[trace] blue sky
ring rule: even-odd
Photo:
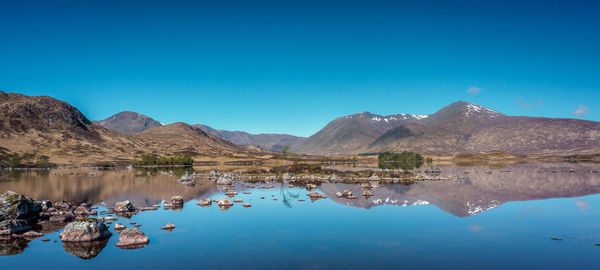
[[[130,110],[146,114],[162,122],[203,123],[216,128],[247,131],[252,133],[273,132],[307,136],[316,132],[332,119],[343,115],[366,111],[381,114],[410,113],[429,114],[457,100],[474,102],[510,115],[522,115],[600,120],[600,6],[593,1],[230,1],[16,1],[0,3],[0,90],[31,95],[48,95],[70,102],[92,120],[103,119],[119,111]]]

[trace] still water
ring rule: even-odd
[[[206,179],[191,187],[177,183],[178,176],[140,174],[134,170],[100,171],[98,176],[89,176],[91,169],[57,170],[46,173],[32,172],[18,173],[1,172],[0,191],[13,190],[36,199],[63,200],[93,204],[104,210],[118,201],[129,200],[137,207],[159,204],[174,195],[183,195],[186,201],[182,210],[159,210],[142,212],[130,218],[116,221],[131,227],[130,222],[141,224],[140,228],[150,239],[150,243],[141,249],[125,250],[115,247],[118,237],[111,226],[113,236],[104,244],[93,246],[63,246],[58,236],[62,228],[44,228],[45,237],[53,241],[42,243],[41,238],[28,242],[2,242],[0,261],[3,269],[13,268],[28,269],[42,267],[46,269],[62,269],[76,267],[84,269],[128,268],[151,269],[222,269],[226,268],[255,269],[283,268],[300,269],[482,269],[600,269],[600,210],[600,165],[593,163],[582,164],[553,163],[549,164],[520,164],[496,167],[482,166],[441,166],[443,176],[460,176],[454,180],[423,182],[409,185],[391,184],[379,186],[372,191],[375,196],[351,200],[336,197],[334,193],[347,189],[361,195],[361,185],[333,183],[322,183],[316,191],[329,197],[312,202],[306,195],[308,191],[301,187],[290,188],[287,183],[254,184],[237,182],[234,189],[240,194],[234,197],[253,204],[251,208],[243,208],[239,202],[227,210],[221,210],[213,203],[213,207],[201,207],[195,204],[204,197],[223,198],[225,192]],[[171,232],[159,229],[170,221],[177,227]],[[261,189],[261,185],[274,185],[272,189]]]

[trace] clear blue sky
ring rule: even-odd
[[[77,107],[91,120],[99,120],[124,110],[138,111],[165,123],[178,122],[203,123],[219,129],[242,130],[254,133],[273,132],[307,136],[316,132],[332,119],[343,115],[366,111],[381,114],[410,113],[429,114],[457,100],[471,101],[500,111],[506,114],[600,120],[600,4],[596,1],[273,1],[248,1],[219,1],[17,1],[0,3],[0,90],[31,95],[49,95],[66,101]]]

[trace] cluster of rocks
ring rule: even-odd
[[[164,208],[167,209],[178,210],[182,210],[184,205],[184,200],[183,196],[179,195],[174,195],[176,196],[172,196],[169,201],[165,201],[164,204]]]
[[[357,197],[358,196],[354,196],[351,190],[346,189],[341,192],[336,192],[335,196],[339,198],[356,199]]]
[[[307,196],[310,197],[311,201],[313,201],[313,202],[319,199],[325,199],[328,197],[324,195],[316,192],[310,192],[312,193],[308,193]]]
[[[43,234],[33,231],[33,227],[43,227],[48,223],[53,223],[53,226],[59,226],[63,225],[67,222],[92,215],[97,215],[97,211],[93,209],[86,204],[74,205],[68,202],[62,201],[55,202],[34,200],[24,195],[11,191],[0,193],[0,238],[4,239],[17,238],[23,238],[30,239],[43,236]]]
[[[181,178],[177,180],[178,182],[187,186],[193,186],[197,184],[196,179],[197,181],[198,175],[195,171],[191,174],[190,175],[187,171]]]

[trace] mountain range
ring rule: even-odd
[[[51,162],[62,164],[76,164],[118,160],[132,160],[141,154],[171,155],[177,153],[188,153],[197,160],[220,158],[250,156],[260,157],[266,154],[260,148],[237,145],[184,123],[176,123],[152,128],[133,134],[128,134],[116,132],[88,120],[79,110],[63,101],[45,96],[27,96],[19,94],[0,92],[0,153],[23,153],[27,152],[49,157]]]
[[[80,162],[99,160],[131,159],[145,153],[168,155],[176,153],[188,153],[200,160],[204,157],[230,157],[272,155],[274,151],[280,151],[286,145],[291,144],[290,152],[321,155],[372,153],[387,151],[398,152],[409,150],[428,155],[453,155],[459,153],[475,153],[502,152],[521,155],[583,155],[600,153],[600,122],[582,120],[516,116],[508,116],[494,110],[475,104],[461,101],[453,103],[430,115],[405,114],[381,115],[366,112],[339,117],[329,123],[317,133],[307,138],[283,134],[251,134],[240,131],[218,130],[202,124],[191,125],[184,123],[164,124],[145,115],[134,112],[122,112],[100,121],[91,122],[76,108],[62,101],[46,96],[27,96],[19,94],[0,92],[0,152],[40,152],[60,164],[76,160]]]

